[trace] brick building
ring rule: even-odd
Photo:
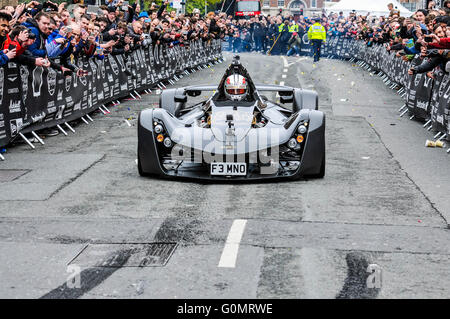
[[[329,5],[333,4],[333,2],[337,2],[340,0],[262,0],[262,10],[264,14],[268,14],[273,15],[279,14],[281,9],[282,15],[299,15],[302,9],[305,15],[310,15],[313,13],[320,13],[324,7],[325,8]]]
[[[301,9],[303,9],[305,15],[310,15],[316,13],[320,13],[324,7],[326,8],[336,2],[339,2],[339,0],[261,0],[261,5],[263,13],[273,15],[279,14],[281,9],[283,15],[298,15]],[[431,0],[398,0],[404,6],[411,11],[414,11],[420,8],[426,7],[426,4]],[[442,0],[433,0],[439,5]]]
[[[399,2],[406,8],[411,11],[415,11],[420,8],[426,7],[426,5],[427,1],[421,0],[400,0]],[[437,4],[440,1],[436,1]]]
[[[11,5],[16,6],[18,4],[18,0],[0,0],[0,8],[7,5]]]

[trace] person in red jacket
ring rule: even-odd
[[[428,44],[428,47],[432,48],[443,49],[450,49],[450,38],[440,38],[436,35],[434,33],[431,37],[433,38],[433,42]]]
[[[23,44],[28,40],[29,32],[28,28],[22,25],[18,25],[20,26],[17,26],[8,34],[4,44],[4,48],[3,49],[11,50],[15,49],[16,51],[16,56],[19,56],[25,52],[26,48]]]

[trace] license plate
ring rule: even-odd
[[[210,171],[211,175],[232,176],[245,176],[247,173],[247,164],[245,163],[212,163],[211,165],[211,169]]]

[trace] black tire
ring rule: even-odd
[[[138,152],[138,154],[137,163],[139,175],[143,177],[147,176],[149,175],[145,173],[142,168],[141,161],[139,154]]]
[[[326,165],[325,153],[320,167],[320,170],[318,174],[309,174],[305,176],[306,178],[317,179],[323,179],[325,175]]]
[[[326,163],[325,154],[324,154],[319,174],[318,174],[313,177],[318,178],[324,178],[325,174],[326,167]]]

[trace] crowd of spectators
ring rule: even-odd
[[[128,54],[140,46],[163,44],[170,46],[188,46],[193,40],[200,40],[204,42],[223,37],[223,31],[225,27],[226,15],[210,13],[205,16],[200,16],[199,10],[195,8],[192,14],[176,14],[176,10],[171,8],[168,1],[163,2],[160,7],[153,2],[147,10],[142,9],[139,2],[130,5],[122,0],[106,0],[106,4],[99,6],[61,3],[57,4],[50,1],[41,3],[34,1],[13,6],[6,6],[0,9],[0,67],[11,61],[32,66],[52,67],[66,75],[76,72],[78,76],[86,76],[86,71],[79,68],[73,61],[79,57],[102,59],[107,55]]]
[[[370,46],[377,44],[384,45],[388,51],[395,51],[397,56],[406,60],[412,60],[416,54],[429,58],[420,66],[411,68],[410,74],[417,72],[429,72],[439,65],[446,63],[449,59],[450,39],[450,0],[446,0],[442,8],[436,8],[435,2],[430,2],[427,10],[422,9],[417,11],[410,17],[401,16],[400,12],[392,5],[387,6],[391,14],[384,16],[358,15],[353,11],[346,17],[342,12],[327,14],[324,11],[320,19],[327,32],[327,36],[335,36],[363,40]],[[248,20],[232,20],[230,16],[226,22],[226,33],[230,49],[236,52],[257,52],[287,55],[301,55],[300,46],[309,28],[313,23],[312,18],[301,16],[296,19],[292,16],[257,16]]]
[[[210,41],[212,39],[223,39],[229,43],[229,48],[235,52],[256,52],[288,55],[301,55],[300,47],[310,26],[313,24],[312,17],[276,16],[256,16],[249,19],[234,19],[224,13],[212,12],[203,17],[196,8],[192,14],[178,14],[165,1],[160,7],[153,2],[147,10],[142,9],[138,0],[132,6],[122,0],[106,0],[106,4],[100,6],[57,4],[50,1],[40,3],[35,1],[0,8],[0,67],[11,60],[21,64],[51,67],[66,75],[75,72],[81,77],[87,73],[72,62],[80,56],[102,59],[109,54],[127,54],[138,47],[159,44],[186,46],[194,40]],[[377,44],[384,45],[388,51],[395,51],[398,56],[409,61],[417,54],[430,57],[422,66],[411,68],[410,73],[419,72],[428,72],[438,65],[448,61],[448,55],[450,32],[450,0],[446,0],[442,8],[436,8],[435,3],[431,1],[427,10],[421,9],[409,17],[402,16],[391,4],[389,16],[358,15],[354,12],[345,17],[342,12],[327,14],[323,11],[320,23],[326,28],[328,36],[338,36],[363,40],[370,46]]]

